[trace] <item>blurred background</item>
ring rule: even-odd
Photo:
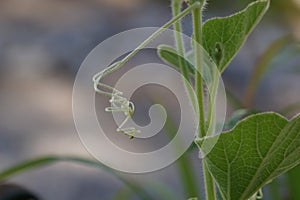
[[[152,26],[159,26],[172,17],[168,0],[21,0],[0,0],[0,171],[5,168],[24,160],[38,156],[51,154],[60,155],[74,155],[90,157],[77,136],[72,116],[72,88],[76,73],[81,63],[89,52],[102,41],[115,34],[133,28]],[[224,74],[223,78],[229,94],[228,113],[229,118],[235,108],[250,107],[261,111],[276,110],[290,117],[299,112],[298,102],[300,102],[300,64],[299,47],[293,41],[300,39],[300,0],[272,0],[270,11],[254,31],[245,45]],[[54,165],[25,173],[10,180],[27,188],[46,200],[54,199],[59,200],[84,199],[92,200],[101,199],[112,199],[115,193],[124,185],[110,174],[98,169],[67,163],[60,163]],[[181,200],[186,197],[177,175],[176,163],[166,168],[150,174],[138,175],[122,174],[128,178],[145,184],[150,183],[163,183],[176,192]],[[269,61],[268,73],[263,74],[262,80],[257,86],[257,91],[253,93],[248,85],[253,72],[270,46],[287,35],[292,39],[280,46]],[[205,15],[205,19],[216,16],[225,16],[242,9],[251,1],[229,0],[231,1],[210,0]],[[199,154],[194,150],[187,155],[192,161],[192,166],[197,172],[196,176],[201,186],[201,164],[197,158]],[[182,20],[185,33],[192,34],[190,16]]]

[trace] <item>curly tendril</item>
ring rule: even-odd
[[[126,118],[124,120],[118,127],[115,131],[120,132],[126,135],[131,139],[132,139],[136,136],[135,135],[140,133],[140,130],[138,130],[133,127],[124,127],[127,121],[130,119],[134,112],[134,104],[126,98],[122,96],[124,94],[123,93],[110,86],[103,83],[101,83],[101,78],[105,75],[109,73],[116,67],[121,63],[117,62],[106,69],[96,74],[93,78],[94,86],[94,90],[98,93],[104,95],[109,96],[112,98],[108,101],[111,103],[111,107],[104,108],[106,112],[123,112]],[[103,89],[107,90],[109,91],[103,91],[105,90]]]
[[[110,102],[112,106],[105,109],[108,112],[122,112],[125,114],[126,118],[116,130],[117,132],[121,132],[128,136],[132,139],[135,135],[141,132],[133,127],[124,128],[125,124],[130,118],[134,112],[134,104],[130,101],[123,97],[121,92],[112,87],[101,82],[102,77],[118,69],[124,65],[129,59],[135,55],[161,33],[166,29],[182,18],[190,13],[193,9],[198,8],[202,6],[200,2],[195,2],[189,6],[184,10],[180,13],[167,22],[161,27],[157,30],[145,40],[135,49],[120,61],[117,62],[111,65],[107,68],[96,74],[93,78],[94,85],[94,89],[97,93],[111,97]]]

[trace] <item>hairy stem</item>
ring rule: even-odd
[[[197,187],[197,182],[193,174],[193,169],[191,168],[191,164],[188,157],[184,155],[178,160],[180,172],[182,176],[182,180],[184,184],[185,190],[189,198],[190,197],[194,197],[198,196]],[[185,50],[184,47],[184,43],[182,39],[182,33],[181,20],[178,20],[178,21],[174,23],[175,37],[175,41],[177,49],[178,55],[184,57]],[[185,63],[183,59],[179,59],[180,61],[179,65],[181,72],[183,76],[185,85],[190,98],[194,108],[196,104],[192,89],[189,85],[190,83],[189,74]],[[182,3],[181,0],[173,0],[172,3],[172,9],[173,17],[177,16],[180,12],[182,7]]]
[[[176,165],[184,188],[186,195],[187,198],[194,197],[198,197],[198,200],[202,200],[198,194],[198,184],[197,179],[195,176],[195,172],[193,166],[193,162],[192,164],[190,157],[189,159],[188,153],[185,153],[177,160]],[[171,116],[170,119],[168,118],[165,125],[165,129],[167,133],[167,134],[171,139],[177,131],[176,126],[174,120]],[[178,143],[174,146],[183,145]],[[173,150],[176,151],[176,149]]]
[[[203,82],[202,78],[201,73],[203,70],[203,62],[201,46],[202,42],[202,8],[200,7],[195,9],[194,9],[192,13],[193,17],[193,28],[194,32],[193,35],[195,42],[194,41],[195,61],[195,66],[196,70],[195,75],[195,87],[198,104],[199,114],[199,127],[198,137],[204,137],[206,134],[205,116],[204,103],[204,97]]]
[[[190,85],[190,79],[188,70],[186,64],[183,59],[179,59],[179,67],[183,76],[184,80],[183,80],[190,99],[195,109],[196,107],[196,100],[194,94],[194,92]],[[184,43],[182,39],[182,31],[181,20],[178,20],[178,21],[174,23],[174,27],[175,33],[174,33],[178,56],[184,57],[185,52]],[[177,16],[180,12],[182,7],[182,1],[180,0],[173,0],[172,3],[172,9],[173,17]]]
[[[198,137],[205,137],[206,135],[205,111],[204,108],[204,97],[203,80],[201,74],[202,71],[203,73],[203,55],[201,47],[202,43],[202,14],[203,4],[205,3],[202,3],[201,7],[197,8],[192,11],[193,19],[193,28],[194,32],[193,34],[195,42],[194,48],[195,54],[195,66],[197,70],[196,69],[195,80],[195,87],[198,104],[199,110],[199,128]],[[209,200],[215,200],[216,198],[215,186],[214,185],[213,179],[204,161],[203,164],[203,172],[205,185],[206,195],[206,199]]]
[[[174,23],[175,36],[175,40],[178,54],[180,54],[177,56],[184,56],[185,48],[184,50],[184,45],[181,34],[182,34],[182,31],[181,22],[179,19],[178,21]],[[173,0],[172,3],[172,9],[173,17],[177,16],[180,13],[182,5],[180,0]],[[183,75],[186,80],[189,80],[189,77],[188,72],[183,59],[179,59],[180,63],[180,66],[179,66]]]
[[[205,184],[206,200],[216,200],[216,192],[213,178],[210,173],[206,164],[204,160],[203,162],[203,173]]]

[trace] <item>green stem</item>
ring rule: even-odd
[[[188,69],[184,60],[185,59],[179,59],[179,67],[183,76],[184,80],[183,80],[190,99],[195,109],[196,107],[196,101],[192,87],[190,85],[191,81],[190,80]],[[174,33],[178,56],[184,58],[185,51],[184,44],[182,37],[182,31],[181,20],[178,20],[178,21],[174,23],[174,27],[175,33]],[[180,0],[173,0],[172,3],[172,7],[173,17],[177,16],[180,12],[182,7],[182,1]]]
[[[201,7],[194,9],[192,13],[193,15],[193,20],[194,40],[195,40],[194,44],[195,58],[196,72],[195,79],[196,79],[195,83],[195,87],[198,104],[199,110],[199,128],[198,137],[205,137],[206,135],[205,111],[204,108],[204,99],[203,82],[202,78],[201,73],[203,70],[203,61],[201,45],[202,45],[202,4]],[[206,194],[206,199],[209,200],[215,200],[216,198],[215,186],[214,185],[213,179],[206,165],[205,161],[203,161],[203,171],[204,179]]]
[[[197,184],[196,180],[193,176],[193,170],[192,170],[190,161],[187,155],[183,155],[178,161],[179,169],[181,175],[181,179],[185,188],[186,193],[188,198],[189,197],[194,197],[198,196]],[[196,106],[196,104],[192,88],[190,87],[190,83],[189,74],[187,69],[186,64],[183,59],[179,59],[180,61],[179,66],[184,79],[185,88],[186,88],[189,96],[194,107]],[[185,51],[184,47],[184,43],[182,39],[182,33],[181,20],[179,20],[174,23],[175,34],[174,32],[175,37],[175,41],[177,49],[178,55],[184,57],[184,53]],[[177,16],[180,12],[182,7],[182,3],[181,0],[173,0],[172,3],[172,9],[173,17]]]
[[[188,7],[183,11],[174,17],[157,30],[152,34],[144,41],[134,50],[121,60],[122,61],[117,62],[117,65],[113,64],[112,66],[107,68],[106,70],[101,72],[103,77],[105,75],[106,75],[118,69],[124,65],[129,59],[135,55],[142,49],[147,45],[160,34],[167,28],[168,28],[176,22],[184,17],[188,14],[193,10],[200,7],[202,3],[196,2],[194,3]]]
[[[208,100],[209,107],[208,105],[207,123],[208,129],[206,129],[206,135],[212,135],[215,133],[216,125],[215,113],[216,109],[216,100],[220,74],[219,75],[216,67],[215,69],[214,65],[211,70],[212,76],[212,84],[209,88],[209,95]]]
[[[185,49],[184,48],[184,44],[182,38],[182,31],[181,22],[179,19],[178,21],[174,23],[175,35],[175,39],[177,50],[179,55],[177,56],[184,56]],[[172,10],[173,16],[177,16],[180,12],[181,10],[182,4],[180,0],[173,0],[172,3]],[[183,59],[179,59],[180,65],[181,66],[179,66],[183,75],[186,80],[189,80],[189,77],[187,69],[185,63]]]
[[[191,160],[188,156],[187,152],[181,156],[176,162],[179,174],[185,190],[186,196],[187,197],[199,197],[198,199],[199,200],[201,199],[198,193],[198,188],[197,190],[198,184],[197,179],[195,175],[194,169]],[[176,126],[172,117],[169,118],[171,119],[168,118],[165,125],[165,129],[169,137],[172,138],[176,132]],[[178,143],[174,146],[183,145]]]
[[[195,9],[194,9],[192,13],[193,17],[193,26],[194,34],[193,34],[195,42],[194,41],[195,61],[195,66],[196,70],[195,75],[195,85],[196,95],[198,103],[199,115],[199,130],[198,137],[204,137],[206,134],[205,116],[204,105],[204,97],[203,82],[202,78],[201,73],[203,70],[203,62],[201,46],[202,42],[202,8],[200,7]]]
[[[210,173],[206,164],[204,160],[203,163],[203,173],[205,184],[205,188],[206,200],[216,200],[216,192],[213,178]]]

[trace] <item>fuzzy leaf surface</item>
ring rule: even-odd
[[[262,113],[248,117],[237,124],[232,130],[220,134],[215,145],[204,159],[209,169],[217,183],[224,199],[229,200],[247,200],[266,184],[278,176],[293,168],[300,163],[300,115],[289,121],[283,117],[275,113]],[[203,139],[197,140],[197,143],[200,148],[204,140],[215,140],[217,136],[213,136]]]
[[[248,36],[262,18],[268,9],[269,5],[269,0],[260,0],[254,2],[250,4],[243,10],[233,15],[226,17],[219,17],[210,19],[205,22],[203,26],[203,47],[209,54],[217,65],[220,71],[223,72],[242,46],[248,37]]]

